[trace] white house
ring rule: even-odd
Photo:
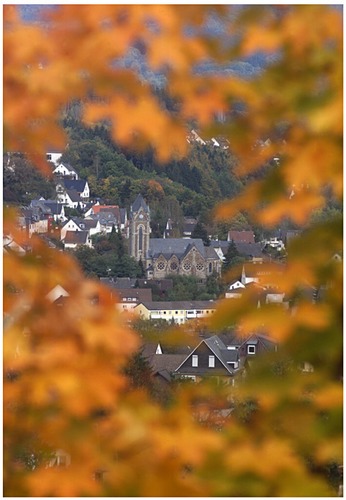
[[[57,166],[62,155],[62,152],[54,151],[49,151],[46,153],[46,157],[47,161],[54,163]]]
[[[92,241],[89,235],[88,231],[67,231],[64,239],[62,240],[64,244],[64,249],[75,249],[82,245],[92,248]]]
[[[57,167],[53,170],[53,174],[60,175],[64,177],[68,177],[72,179],[78,180],[79,178],[78,174],[74,168],[70,165],[67,163],[60,162],[62,163],[58,163]]]

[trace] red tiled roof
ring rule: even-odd
[[[231,230],[228,234],[228,241],[234,241],[234,243],[255,243],[254,234],[252,231],[240,231]]]

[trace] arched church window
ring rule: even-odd
[[[189,271],[191,269],[191,265],[190,262],[184,262],[183,267],[183,268],[185,271]]]
[[[174,271],[177,270],[178,266],[176,262],[174,260],[172,263],[171,261],[170,268],[173,272]]]
[[[157,269],[162,271],[163,270],[165,269],[165,263],[163,261],[159,261],[161,262],[158,262],[157,267]]]
[[[142,250],[143,248],[143,229],[141,225],[139,228],[139,242],[138,246],[139,250]]]

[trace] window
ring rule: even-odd
[[[208,368],[209,367],[214,368],[215,366],[215,357],[214,355],[210,355],[209,358]]]
[[[198,355],[192,355],[192,367],[198,367]]]
[[[198,263],[196,267],[198,268],[196,269],[200,271],[204,270],[204,264],[200,262],[201,263]]]
[[[183,268],[185,271],[189,271],[191,268],[191,264],[188,262],[184,262],[183,267]]]
[[[157,267],[158,270],[164,270],[165,268],[165,263],[163,261],[159,261],[161,262],[158,262]]]
[[[250,354],[255,354],[256,350],[256,347],[253,345],[248,345],[247,349],[247,353]]]
[[[212,263],[209,263],[209,273],[213,272],[212,271]]]
[[[138,246],[139,250],[142,250],[143,248],[143,229],[141,225],[139,228],[139,242]]]
[[[170,267],[171,270],[173,271],[177,270],[178,266],[176,262],[171,262]]]

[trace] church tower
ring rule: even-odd
[[[146,260],[149,248],[150,226],[150,211],[148,206],[140,193],[130,208],[130,231],[129,235],[130,243],[130,255],[138,261],[142,260],[143,264],[146,265]]]

